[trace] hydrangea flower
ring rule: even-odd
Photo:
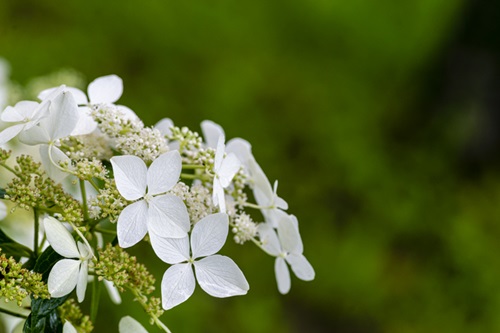
[[[129,155],[123,156],[116,156],[111,159],[117,189],[124,198],[135,202],[127,206],[121,213],[118,219],[117,232],[119,245],[124,248],[132,246],[139,242],[149,230],[163,237],[181,238],[185,237],[190,227],[189,218],[186,207],[180,198],[165,193],[174,187],[179,178],[182,166],[179,151],[172,151],[161,155],[153,161],[148,170],[144,161],[137,157]]]
[[[249,288],[248,283],[238,266],[228,257],[216,254],[223,246],[227,238],[229,226],[227,214],[217,213],[205,217],[195,224],[191,234],[191,238],[187,237],[179,239],[165,238],[152,233],[150,235],[153,248],[158,257],[165,262],[172,265],[165,273],[162,280],[162,305],[165,310],[170,309],[185,301],[193,294],[195,287],[195,277],[192,267],[193,266],[196,273],[196,279],[201,288],[210,295],[219,298],[246,294]],[[198,260],[201,256],[206,258]]]
[[[14,107],[8,106],[2,113],[0,119],[6,123],[13,123],[13,125],[8,127],[1,132],[0,133],[0,144],[4,144],[11,140],[24,130],[28,130],[37,125],[42,118],[48,115],[50,103],[40,103],[29,101],[19,101]]]
[[[291,266],[292,270],[299,279],[306,281],[310,281],[314,279],[315,273],[313,268],[303,254],[303,246],[298,229],[298,222],[294,215],[287,215],[287,217],[280,219],[278,223],[278,235],[272,226],[267,223],[263,223],[258,226],[258,232],[263,245],[263,249],[269,254],[276,257],[275,266],[275,273],[279,292],[285,294],[289,292],[291,285],[291,281],[287,263]]]
[[[241,163],[235,155],[231,153],[225,156],[224,136],[220,136],[218,140],[214,163],[213,197],[213,202],[215,206],[219,206],[221,212],[226,213],[226,206],[224,188],[227,188],[238,171],[240,167]]]
[[[92,256],[92,251],[88,246],[81,242],[76,243],[68,230],[63,226],[61,222],[50,216],[43,219],[43,222],[47,239],[54,250],[59,254],[65,258],[57,262],[53,267],[49,275],[48,282],[48,290],[52,297],[61,297],[68,294],[76,287],[78,301],[81,302],[84,300],[88,276],[88,263]]]

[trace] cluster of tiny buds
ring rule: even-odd
[[[233,218],[232,231],[235,235],[234,236],[234,241],[239,244],[243,244],[247,241],[252,239],[256,237],[257,233],[257,225],[248,214],[244,213],[240,213],[242,214],[237,215]]]
[[[198,133],[190,130],[186,127],[179,128],[175,126],[171,128],[171,135],[166,138],[170,141],[174,141],[178,142],[179,146],[179,152],[183,158],[183,162],[187,164],[195,164],[197,154],[202,147],[202,140]]]
[[[116,139],[116,149],[120,151],[125,155],[134,155],[139,157],[146,162],[151,162],[157,158],[160,155],[168,151],[168,147],[165,139],[161,134],[159,130],[147,127],[145,127],[139,131],[130,133],[126,135],[118,136]]]
[[[64,321],[68,321],[76,328],[79,333],[90,333],[94,328],[89,316],[87,315],[83,315],[81,310],[74,299],[70,298],[58,308],[60,317]]]
[[[101,160],[108,160],[114,155],[108,143],[107,137],[96,131],[88,135],[76,136],[71,136],[61,140],[61,144],[60,149],[65,152],[68,157],[73,160],[77,160],[85,158],[91,159],[93,158]]]

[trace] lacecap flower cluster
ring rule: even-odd
[[[286,294],[291,288],[289,266],[297,278],[308,281],[314,279],[314,270],[303,254],[303,247],[297,218],[287,212],[288,204],[277,194],[278,182],[271,183],[253,156],[250,143],[238,137],[227,141],[222,127],[208,119],[201,123],[201,135],[185,127],[176,127],[172,120],[165,118],[152,127],[146,126],[132,110],[117,103],[123,91],[122,81],[116,74],[98,78],[89,84],[87,93],[69,86],[61,86],[41,91],[37,101],[21,101],[4,109],[0,116],[5,128],[0,133],[0,164],[9,180],[2,192],[4,200],[12,202],[11,206],[34,212],[35,224],[34,245],[19,257],[35,270],[54,258],[39,283],[42,290],[45,282],[50,299],[41,291],[39,300],[66,298],[75,290],[78,303],[85,301],[88,283],[103,283],[113,300],[118,303],[122,292],[130,291],[151,317],[151,322],[168,332],[168,328],[159,319],[163,312],[183,303],[193,294],[196,284],[212,297],[227,297],[246,294],[250,288],[245,275],[232,259],[218,253],[230,237],[240,245],[250,241],[275,259],[275,273],[279,293]],[[151,296],[156,280],[138,260],[124,250],[144,241],[148,242],[166,267],[161,283],[161,300]],[[61,315],[75,311],[58,312],[65,332],[91,331],[90,317]],[[125,317],[120,324],[120,332],[145,330],[133,318]]]

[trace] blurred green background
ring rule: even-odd
[[[273,260],[251,245],[227,245],[226,249],[245,273],[252,289],[246,297],[213,300],[198,288],[193,298],[165,314],[163,318],[173,332],[336,332],[348,333],[417,332],[500,332],[500,167],[500,38],[500,3],[491,1],[421,0],[338,1],[334,0],[173,1],[169,0],[76,1],[0,0],[0,55],[11,63],[12,79],[24,85],[32,78],[70,67],[85,75],[87,83],[99,76],[114,73],[124,78],[125,90],[120,102],[134,109],[149,126],[165,116],[198,131],[201,120],[210,119],[224,126],[227,137],[242,137],[252,142],[254,155],[270,178],[280,180],[280,195],[288,201],[291,212],[298,217],[308,259],[316,269],[316,280],[308,283],[293,278],[291,293],[282,297],[275,286]],[[128,302],[117,308],[102,304],[96,332],[115,331],[120,317],[127,312],[146,323],[139,305]],[[166,267],[147,247],[133,249],[135,254],[152,258],[146,264],[160,277]]]

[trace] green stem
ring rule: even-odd
[[[0,312],[12,316],[25,319],[28,318],[28,315],[23,314],[14,312],[3,308],[0,308]]]
[[[33,248],[35,258],[38,258],[39,250],[39,213],[37,208],[34,208],[34,250]]]
[[[139,292],[133,289],[129,288],[128,288],[132,293],[135,297],[136,300],[140,303],[143,308],[143,309],[147,311],[148,306],[145,301],[145,296],[144,296]],[[168,333],[172,333],[171,332],[167,326],[156,316],[151,313],[147,313],[150,315],[157,327]]]
[[[0,163],[0,166],[4,167],[7,170],[11,172],[18,177],[20,176],[14,169],[8,166],[4,163]]]
[[[116,231],[112,230],[105,229],[97,227],[96,227],[93,229],[97,232],[104,233],[102,234],[114,235],[112,236],[116,235]]]
[[[182,168],[185,169],[203,169],[206,167],[202,165],[190,164],[185,164],[187,165],[182,165]]]
[[[194,174],[191,174],[181,173],[180,177],[186,179],[199,179],[205,181],[209,181],[212,179],[209,177],[205,174],[198,175]]]
[[[275,207],[269,206],[265,207],[257,205],[258,204],[249,203],[247,202],[243,204],[243,206],[256,209],[260,210],[263,209],[271,209]]]
[[[81,179],[79,181],[82,196],[83,208],[84,220],[87,221],[89,220],[88,207],[86,190],[85,185],[85,181]]]
[[[96,319],[99,305],[99,301],[101,292],[101,282],[96,278],[94,278],[94,281],[92,290],[92,294],[90,312],[90,321],[94,323]]]

